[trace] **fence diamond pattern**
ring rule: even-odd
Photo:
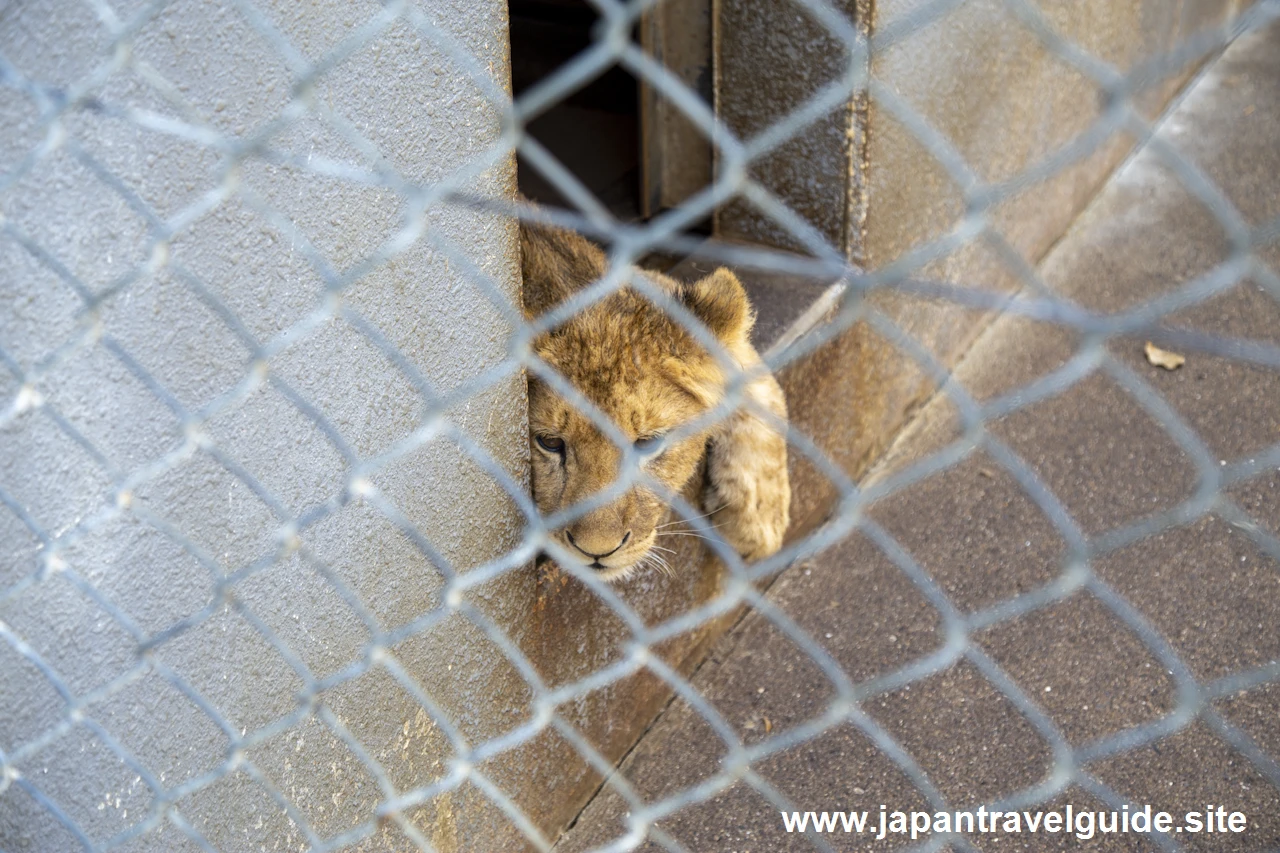
[[[263,7],[241,0],[229,10],[274,56],[279,79],[262,83],[274,117],[247,130],[189,103],[182,87],[133,49],[138,41],[184,25],[163,0],[123,10],[103,0],[87,0],[102,36],[98,55],[75,58],[75,79],[55,81],[32,76],[0,50],[5,106],[28,145],[4,162],[0,198],[24,200],[22,183],[56,157],[71,158],[83,180],[98,182],[120,212],[83,211],[115,220],[135,249],[132,258],[96,264],[92,278],[16,219],[0,219],[0,239],[37,266],[71,306],[41,341],[0,339],[0,437],[37,429],[55,431],[102,497],[64,524],[22,484],[0,482],[0,502],[15,544],[0,594],[0,646],[34,670],[57,698],[13,725],[20,736],[0,743],[0,801],[23,797],[27,815],[55,823],[86,850],[130,849],[149,838],[178,839],[197,850],[221,849],[189,815],[193,797],[235,778],[257,790],[264,814],[283,814],[280,833],[311,851],[359,848],[389,825],[422,850],[436,849],[414,814],[465,785],[477,789],[539,850],[555,840],[483,766],[553,730],[630,802],[630,833],[609,849],[631,849],[645,840],[671,850],[685,849],[656,823],[741,782],[783,811],[797,808],[755,770],[760,762],[838,725],[853,723],[903,771],[934,809],[948,804],[911,754],[861,708],[870,699],[967,660],[1020,711],[1053,751],[1052,773],[998,805],[1041,804],[1075,783],[1114,808],[1126,801],[1091,774],[1089,763],[1142,747],[1200,719],[1277,787],[1280,765],[1210,706],[1213,699],[1280,679],[1278,664],[1200,682],[1167,639],[1091,568],[1096,560],[1144,538],[1213,513],[1235,524],[1265,553],[1280,561],[1280,543],[1226,494],[1226,488],[1280,465],[1280,446],[1224,466],[1151,385],[1107,355],[1110,340],[1146,334],[1168,347],[1280,370],[1280,351],[1272,345],[1162,327],[1163,317],[1208,300],[1248,276],[1280,300],[1280,279],[1254,251],[1280,235],[1280,220],[1253,228],[1202,170],[1157,136],[1132,99],[1144,89],[1280,17],[1280,1],[1260,1],[1232,20],[1124,73],[1064,39],[1031,0],[1006,0],[1003,11],[1096,88],[1105,107],[1093,127],[1010,181],[986,185],[946,138],[868,72],[867,57],[954,13],[956,2],[923,2],[870,39],[823,0],[794,0],[795,8],[847,46],[845,71],[806,102],[753,139],[736,138],[702,100],[638,47],[629,36],[647,4],[592,0],[600,16],[593,46],[514,101],[467,41],[411,1],[361,9],[348,34],[320,48],[294,44]],[[791,451],[826,472],[840,496],[832,521],[759,564],[744,565],[680,496],[668,496],[692,529],[711,539],[729,577],[703,606],[649,625],[614,589],[574,570],[631,633],[617,663],[554,687],[471,594],[559,548],[546,533],[644,478],[634,469],[608,492],[558,518],[540,519],[523,481],[456,420],[467,404],[529,370],[591,409],[528,348],[533,336],[620,286],[635,286],[687,323],[691,318],[640,277],[629,280],[628,265],[651,252],[705,252],[726,263],[841,280],[845,295],[830,320],[767,358],[779,370],[861,322],[918,362],[960,412],[964,438],[865,491],[797,429],[789,429]],[[1022,189],[1059,173],[1120,131],[1144,142],[1221,224],[1233,247],[1226,261],[1158,299],[1112,315],[1089,311],[1050,291],[1028,271],[1018,296],[926,280],[918,274],[932,259],[990,235],[990,210]],[[846,101],[861,90],[908,128],[963,192],[968,212],[953,230],[882,270],[860,270],[753,175],[749,166]],[[1101,370],[1159,423],[1196,466],[1197,490],[1174,509],[1090,535],[1021,458],[983,425],[1067,389]],[[917,560],[865,514],[870,504],[959,463],[978,448],[1000,463],[1053,524],[1067,545],[1057,581],[976,613],[962,612]],[[1178,705],[1157,721],[1078,747],[970,636],[1080,591],[1088,589],[1174,675]],[[662,93],[715,143],[719,167],[713,185],[645,224],[620,223],[523,126],[615,63]],[[947,640],[935,653],[869,682],[858,683],[771,602],[760,583],[855,530],[867,534],[938,610]],[[497,120],[494,143],[439,174],[405,175],[324,90],[325,81],[391,34],[407,32],[444,60],[444,75],[475,92]],[[822,715],[748,745],[653,647],[743,605],[766,616],[820,667],[836,690]],[[705,717],[726,742],[727,758],[711,780],[656,803],[640,799],[602,751],[563,714],[566,705],[646,669]],[[1069,365],[993,402],[978,403],[920,346],[862,297],[885,290],[1069,326],[1085,341]],[[347,296],[360,282],[426,242],[512,332],[498,362],[442,380],[422,369]],[[439,211],[461,209],[492,222],[552,221],[609,242],[610,274],[551,316],[528,324],[493,273],[467,255],[464,236],[440,226]],[[382,470],[443,440],[450,442],[518,508],[524,527],[513,546],[466,569],[377,483]],[[414,429],[373,445],[349,441],[347,428],[271,365],[341,319],[353,346],[376,352],[414,414]],[[488,639],[528,688],[517,724],[478,741],[422,679],[399,661],[396,646],[454,619]],[[297,256],[297,268],[318,286],[271,319],[232,298],[184,257],[182,235],[209,225],[233,203],[253,211]],[[313,531],[354,503],[404,537],[437,574],[437,604],[388,626],[381,612],[308,544]],[[327,500],[300,508],[240,462],[211,425],[244,407],[266,385],[319,432],[332,469]],[[180,393],[113,328],[137,293],[158,276],[206,315],[233,354],[210,375],[233,377],[199,400]],[[101,573],[77,561],[78,546],[125,519],[207,573],[206,593],[177,620],[151,625],[102,588]],[[251,726],[239,726],[160,651],[231,612],[247,623],[272,661],[258,689],[284,689],[292,700]],[[331,694],[375,670],[412,699],[443,741],[448,761],[415,779],[388,770],[334,709]],[[267,547],[256,553],[214,554],[143,493],[195,459],[266,506]],[[156,678],[185,698],[189,730],[216,729],[229,745],[201,771],[175,781],[153,771],[107,713],[114,697]],[[109,680],[93,684],[38,647],[16,616],[34,597],[79,595],[107,614],[131,651]],[[160,210],[84,138],[86,117],[176,138],[216,176],[171,209]],[[297,225],[288,201],[259,192],[249,177],[255,168],[280,169],[302,180],[378,191],[397,227],[359,245],[320,241]],[[364,627],[366,641],[327,662],[261,614],[237,590],[284,565],[305,564],[336,615]],[[100,446],[50,394],[71,362],[87,357],[138,386],[137,417],[157,417],[157,441],[125,453]],[[282,736],[330,738],[361,819],[347,826],[319,818],[256,757],[255,748]],[[108,831],[47,790],[38,771],[50,751],[96,741],[98,760],[127,766],[134,808]],[[807,251],[807,256],[698,241],[681,232],[736,196],[746,199]],[[516,151],[577,207],[567,212],[475,192],[478,178],[504,166]],[[300,156],[288,141],[294,133],[324,133],[351,154],[348,158]],[[931,837],[919,849],[975,849],[963,835]],[[16,5],[0,5],[0,34],[19,39]],[[1155,834],[1160,849],[1182,849],[1173,836]],[[63,625],[73,651],[92,648]],[[258,249],[237,247],[244,264]]]

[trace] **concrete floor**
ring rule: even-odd
[[[898,743],[951,809],[975,807],[1044,782],[1056,769],[1053,742],[1085,750],[1074,781],[1038,808],[1102,809],[1107,795],[1181,815],[1211,802],[1248,815],[1243,834],[1178,834],[1160,844],[1136,834],[1099,836],[972,834],[966,842],[974,850],[1280,850],[1280,563],[1260,546],[1280,538],[1280,470],[1273,466],[1220,491],[1243,516],[1221,507],[1094,559],[1092,584],[1017,616],[971,628],[965,655],[938,672],[870,695],[861,705],[876,729]],[[767,596],[828,653],[857,685],[884,678],[944,647],[946,625],[1051,583],[1062,574],[1067,545],[1061,529],[997,460],[981,451],[876,503],[868,515],[932,578],[922,588],[862,532],[785,572]],[[990,432],[1023,460],[1090,540],[1186,502],[1198,488],[1197,450],[1140,405],[1120,381],[1127,371],[1164,401],[1226,472],[1280,444],[1280,372],[1187,349],[1185,365],[1172,373],[1146,363],[1142,338],[1110,340],[1106,351],[1118,368],[1096,370],[1067,389],[986,424]],[[1047,288],[1092,310],[1114,312],[1164,294],[1227,259],[1231,247],[1215,218],[1147,148],[1125,165],[1039,268]],[[1162,126],[1161,137],[1198,165],[1252,227],[1280,218],[1280,25],[1240,40],[1206,71]],[[766,617],[752,612],[724,639],[691,681],[746,745],[760,744],[824,713],[836,690],[814,661]],[[752,765],[799,810],[911,809],[933,809],[915,782],[855,724],[843,723]],[[980,402],[995,399],[1064,364],[1082,345],[1082,336],[1066,328],[1006,316],[992,324],[955,371],[960,383]],[[699,712],[677,699],[626,759],[620,771],[648,803],[670,797],[715,775],[727,748]],[[661,821],[662,830],[690,851],[783,851],[818,849],[805,837],[785,832],[777,808],[742,781]],[[1167,325],[1280,345],[1280,301],[1247,278],[1218,296],[1168,317]],[[940,397],[923,409],[871,478],[881,482],[957,437],[955,407]],[[605,844],[625,833],[626,803],[606,785],[555,849],[569,853]],[[1153,725],[1187,705],[1179,686],[1211,689],[1200,715],[1156,738],[1149,727],[1134,749],[1114,749],[1116,734]],[[840,833],[823,837],[835,850],[891,850],[911,842]],[[1271,269],[1280,269],[1280,242],[1256,250]],[[1145,641],[1134,624],[1152,629]]]

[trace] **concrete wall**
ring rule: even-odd
[[[1083,132],[1100,116],[1103,104],[1095,84],[1050,51],[998,0],[974,0],[937,14],[923,27],[914,18],[922,9],[915,0],[843,0],[833,6],[874,43],[869,72],[952,145],[983,183],[998,183],[1043,160]],[[753,175],[855,262],[877,268],[954,226],[964,212],[961,194],[931,154],[876,100],[861,94],[840,103],[753,165]],[[748,139],[768,129],[841,74],[849,61],[847,48],[797,4],[758,4],[743,0],[725,0],[717,6],[715,107],[734,133]],[[1092,0],[1086,3],[1032,4],[1063,39],[1122,72],[1173,49],[1189,36],[1224,21],[1248,3],[1237,0]],[[1015,246],[1038,256],[1069,220],[1133,143],[1122,136],[1104,140],[1093,154],[1042,185],[1033,185],[996,211],[995,224]],[[720,210],[716,229],[721,236],[796,249],[801,245],[747,203],[739,201]],[[1145,91],[1137,101],[1148,113],[1157,112],[1185,79],[1189,64]]]
[[[1088,130],[1104,110],[1095,84],[1051,52],[997,0],[972,0],[872,53],[869,72],[948,142],[984,185],[1000,184],[1037,165]],[[963,193],[930,152],[883,104],[858,94],[806,128],[755,167],[754,175],[849,259],[869,270],[881,269],[957,228],[966,212]],[[718,22],[717,109],[736,132],[750,138],[796,107],[843,68],[842,48],[793,5],[722,0]],[[858,326],[791,371],[797,382],[825,381],[833,392],[792,401],[794,418],[814,425],[852,418],[851,427],[825,447],[852,475],[862,472],[903,424],[905,415],[933,390],[915,363],[865,327]],[[1225,21],[1249,4],[1238,0],[1092,0],[1086,3],[1032,3],[1064,39],[1123,72],[1175,48],[1189,36]],[[1047,179],[1028,183],[989,211],[990,227],[1029,268],[1040,259],[1132,147],[1134,139],[1120,132],[1100,139],[1091,151]],[[881,293],[874,303],[945,365],[952,365],[987,321],[979,312]],[[1022,285],[1016,269],[988,242],[978,238],[916,270],[913,275],[1006,293]],[[922,7],[911,0],[846,0],[836,6],[875,40],[897,31]],[[800,245],[746,203],[727,205],[716,218],[718,235],[790,249]],[[798,532],[820,521],[830,497],[820,473],[811,472],[793,510]],[[1155,116],[1197,67],[1189,62],[1146,89],[1136,101],[1147,115]]]
[[[169,243],[169,262],[100,303],[97,335],[80,341],[33,383],[47,405],[14,415],[20,381],[0,366],[0,410],[11,416],[0,434],[0,488],[41,533],[0,505],[0,621],[59,674],[75,697],[84,697],[132,671],[137,677],[84,710],[170,789],[198,781],[177,808],[220,850],[302,849],[306,839],[243,769],[220,774],[232,737],[152,669],[139,667],[138,640],[72,583],[73,574],[94,587],[147,637],[197,613],[192,626],[149,652],[207,698],[237,738],[293,713],[304,679],[242,614],[212,600],[214,574],[140,515],[161,516],[222,574],[278,552],[281,513],[294,518],[342,495],[351,469],[316,424],[269,381],[251,388],[203,425],[214,445],[278,501],[277,512],[208,452],[181,453],[133,491],[133,512],[112,512],[117,482],[184,445],[179,419],[109,349],[118,344],[189,413],[210,406],[244,379],[252,364],[249,347],[183,283],[181,269],[199,278],[259,342],[269,341],[320,305],[324,284],[299,243],[236,196],[190,223]],[[0,348],[26,373],[84,328],[83,304],[72,288],[16,241],[21,232],[96,294],[151,255],[147,221],[75,155],[75,145],[104,166],[158,218],[173,216],[223,180],[219,157],[207,147],[84,110],[63,121],[67,140],[0,193],[0,334]],[[234,596],[319,679],[361,659],[371,634],[317,569],[324,565],[360,598],[383,627],[393,628],[439,605],[440,574],[403,534],[368,503],[356,500],[301,528],[301,547],[234,585]],[[454,62],[401,19],[321,78],[315,101],[342,116],[409,180],[429,184],[476,158],[499,134],[499,112]],[[190,111],[185,115],[133,69],[113,71],[97,91],[103,102],[201,122],[242,139],[276,118],[291,99],[293,78],[283,58],[231,4],[182,0],[169,5],[132,39],[132,56],[165,79]],[[450,389],[501,360],[510,330],[496,310],[442,253],[421,240],[350,287],[343,297],[439,389]],[[423,401],[404,374],[348,321],[332,318],[270,360],[268,372],[315,406],[362,460],[384,451],[414,428]],[[452,444],[441,440],[395,460],[372,478],[380,491],[460,570],[507,550],[522,533],[518,513],[496,484]],[[349,269],[399,229],[405,201],[396,193],[250,159],[239,179],[293,223],[338,272]],[[392,650],[474,743],[509,729],[529,690],[479,630],[456,616]],[[323,838],[369,819],[382,793],[357,758],[313,716],[248,749],[246,755]],[[76,726],[12,765],[99,845],[151,815],[152,792],[87,726]],[[323,700],[403,790],[443,775],[449,751],[439,728],[384,671],[375,670],[324,693]],[[84,78],[109,59],[107,32],[88,3],[0,3],[0,54],[28,79],[63,88]],[[0,639],[0,748],[10,755],[65,719],[64,702],[12,643]],[[524,380],[516,376],[458,408],[450,416],[522,483],[528,467]],[[377,2],[264,0],[256,5],[306,59],[319,59],[384,7]],[[501,89],[509,85],[506,3],[500,0],[422,0],[417,6],[454,36]],[[513,224],[452,208],[432,212],[429,223],[516,300],[518,271]],[[439,850],[482,849],[467,840],[514,830],[471,785],[415,811],[417,824]],[[78,850],[80,845],[21,785],[0,783],[0,847],[9,852]],[[0,87],[0,174],[15,168],[45,136],[36,106],[15,88]],[[368,167],[362,153],[313,112],[270,139],[277,151]],[[501,625],[517,624],[535,593],[533,575],[524,570],[486,588],[477,603]],[[500,198],[514,193],[514,165],[507,157],[471,182],[471,190]],[[74,543],[60,553],[67,569],[14,592],[46,559],[39,535]],[[128,850],[195,850],[168,821]],[[548,781],[533,774],[506,775],[494,774],[519,797]],[[407,849],[408,841],[387,823],[367,849]],[[91,443],[99,459],[66,437],[58,417]],[[144,3],[112,3],[126,21]]]

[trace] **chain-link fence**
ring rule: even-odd
[[[895,10],[798,0],[783,13],[816,35],[828,74],[749,136],[723,119],[725,104],[769,96],[717,83],[718,111],[633,36],[653,4],[595,1],[590,46],[512,100],[508,92],[506,4],[395,3],[299,9],[289,4],[92,3],[51,11],[36,3],[0,4],[5,161],[0,176],[5,303],[0,327],[3,545],[0,850],[548,849],[598,789],[622,798],[626,829],[606,849],[691,849],[664,822],[739,785],[755,791],[773,814],[813,808],[791,800],[760,767],[840,726],[853,726],[906,777],[931,812],[955,807],[923,758],[866,706],[965,663],[1018,712],[1051,753],[1046,774],[986,804],[1008,810],[1052,801],[1074,785],[1113,810],[1132,804],[1092,769],[1204,723],[1266,784],[1280,788],[1280,767],[1263,737],[1231,722],[1216,701],[1280,681],[1280,662],[1223,666],[1211,678],[1098,564],[1125,550],[1213,515],[1244,534],[1264,560],[1280,561],[1280,540],[1231,493],[1280,466],[1275,435],[1229,459],[1115,349],[1146,337],[1168,353],[1214,356],[1262,373],[1280,371],[1275,341],[1192,330],[1166,321],[1248,282],[1269,301],[1280,300],[1280,282],[1262,254],[1280,235],[1280,219],[1245,216],[1204,169],[1158,133],[1145,97],[1280,17],[1280,3],[1264,0],[1189,29],[1170,46],[1120,69],[1067,39],[1044,4],[923,2]],[[775,556],[745,564],[695,505],[631,465],[606,491],[546,519],[528,496],[524,372],[554,387],[619,443],[619,428],[535,355],[534,339],[625,286],[664,308],[722,361],[726,351],[663,286],[632,271],[660,254],[834,284],[764,355],[796,403],[817,389],[787,384],[786,376],[853,333],[872,334],[953,409],[955,437],[869,481],[802,417],[755,413],[785,432],[809,519]],[[1155,157],[1226,235],[1223,256],[1149,299],[1098,311],[1056,291],[998,224],[1004,207],[1120,140]],[[1003,176],[976,170],[948,137],[876,73],[878,60],[976,5],[1017,30],[1097,99],[1089,122]],[[714,180],[645,222],[623,220],[526,127],[615,65],[642,82],[714,146]],[[1061,540],[1052,578],[970,608],[876,517],[876,506],[978,455],[1011,479]],[[1172,678],[1174,701],[1147,722],[1081,742],[974,637],[1087,591]],[[1102,375],[1138,406],[1192,466],[1189,491],[1148,511],[1098,524],[1056,494],[1054,477],[991,427]],[[949,225],[881,263],[852,244],[876,213],[874,193],[845,174],[850,202],[829,229],[774,156],[836,115],[852,161],[870,108],[907,133],[959,198]],[[862,678],[779,604],[767,585],[859,532],[923,598],[940,626],[938,647]],[[826,697],[816,714],[784,726],[768,721],[749,738],[695,687],[691,671],[744,608],[804,653]],[[639,484],[665,493],[691,541],[720,558],[714,570],[684,547],[671,574],[612,586],[577,565],[551,533]],[[1062,365],[982,401],[951,373],[957,358],[906,330],[895,304],[950,306],[975,332],[992,312],[1077,334]],[[526,322],[519,305],[516,218],[568,227],[607,245],[607,274],[547,314]],[[708,724],[721,752],[704,777],[655,800],[638,791],[618,765],[672,694]],[[1015,289],[933,276],[941,262],[979,243],[999,258]],[[758,245],[702,237],[694,226],[723,211],[757,222]],[[535,206],[514,194],[515,154],[571,206]],[[691,434],[744,405],[745,374],[738,370],[724,401],[687,429]],[[932,834],[918,849],[977,850],[981,840],[958,832]],[[1183,850],[1185,838],[1153,830],[1156,848]],[[541,552],[562,562],[560,575],[529,568]],[[844,842],[810,829],[805,843],[827,850]],[[844,601],[850,631],[858,631],[859,601]]]

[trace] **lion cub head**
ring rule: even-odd
[[[692,422],[722,400],[727,377],[720,363],[676,320],[630,287],[624,287],[573,316],[535,341],[536,353],[609,419],[634,450],[644,471],[673,494],[679,494],[698,470],[715,427],[676,437],[673,431]],[[624,463],[623,450],[586,415],[542,380],[531,376],[529,408],[533,495],[544,517],[581,503],[615,483]],[[651,550],[669,507],[663,495],[638,484],[555,532],[558,542],[603,579],[614,581],[649,563],[660,563]],[[606,273],[604,253],[580,236],[556,229],[521,225],[526,314],[537,317]],[[678,301],[732,352],[745,346],[754,318],[743,287],[732,273],[723,269],[688,286],[648,271],[644,275]]]

